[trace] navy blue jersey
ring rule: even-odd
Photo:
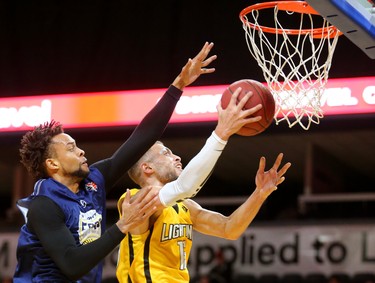
[[[93,283],[101,281],[102,269],[99,262],[122,241],[125,236],[115,224],[110,227],[104,232],[105,214],[105,197],[104,184],[108,191],[140,157],[159,139],[167,124],[181,95],[182,91],[171,85],[156,105],[144,118],[131,135],[118,149],[111,157],[99,161],[90,166],[90,176],[81,182],[79,191],[76,195],[66,187],[52,179],[39,180],[35,185],[34,192],[30,197],[19,201],[19,207],[23,213],[27,222],[21,229],[17,253],[18,263],[13,282],[74,282],[88,282]],[[75,279],[69,281],[68,277]]]
[[[90,173],[88,177],[81,182],[79,192],[75,194],[65,186],[51,178],[38,180],[34,186],[34,191],[32,195],[19,201],[18,205],[25,217],[26,223],[28,209],[31,203],[36,196],[41,196],[48,197],[60,207],[65,217],[65,223],[75,240],[77,246],[85,245],[99,238],[105,230],[105,223],[101,220],[105,219],[105,195],[104,178],[98,169],[94,168],[90,168]],[[14,282],[71,282],[59,269],[55,263],[45,251],[36,235],[25,225],[22,226],[17,249],[17,255],[18,263],[14,278]],[[102,269],[100,264],[94,268],[80,280],[75,282],[101,282]]]

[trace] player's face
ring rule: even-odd
[[[178,155],[173,154],[171,150],[162,144],[157,143],[153,146],[154,156],[152,163],[153,168],[160,181],[165,184],[166,183],[176,180],[182,171],[182,166],[181,159]]]
[[[87,177],[89,173],[89,168],[87,163],[87,159],[84,157],[85,152],[79,148],[77,146],[74,139],[70,136],[64,133],[54,136],[51,145],[52,146],[55,154],[54,158],[59,166],[58,173],[64,176],[78,177],[80,179]]]

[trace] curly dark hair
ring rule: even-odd
[[[50,122],[46,122],[36,127],[31,131],[27,132],[21,139],[21,147],[19,151],[21,159],[21,162],[32,176],[37,179],[42,178],[46,178],[48,177],[44,163],[47,158],[50,157],[49,146],[53,137],[59,134],[64,132],[62,125],[58,122],[53,120]]]

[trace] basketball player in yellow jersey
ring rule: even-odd
[[[228,239],[236,239],[243,233],[254,218],[265,200],[285,179],[284,175],[291,164],[287,163],[279,170],[283,155],[279,154],[273,166],[269,171],[265,172],[265,158],[261,157],[256,178],[256,188],[248,199],[228,217],[212,211],[206,210],[188,198],[193,197],[200,189],[208,177],[231,135],[238,131],[244,124],[255,121],[259,118],[248,118],[251,111],[256,112],[259,106],[243,111],[243,106],[249,97],[248,94],[236,104],[240,89],[234,92],[230,103],[224,111],[219,104],[217,108],[219,117],[217,126],[202,149],[189,163],[183,171],[180,157],[174,154],[160,142],[155,143],[128,172],[133,181],[141,187],[151,186],[156,190],[160,189],[159,196],[161,204],[159,209],[146,221],[133,230],[129,231],[128,236],[120,244],[118,264],[116,274],[119,282],[146,283],[153,282],[160,283],[189,282],[187,264],[192,244],[192,229],[205,234]],[[126,192],[132,194],[133,198],[137,197],[137,189]],[[119,200],[118,204],[120,208],[126,193]],[[176,203],[178,199],[183,200]]]
[[[186,269],[187,260],[192,244],[192,237],[193,229],[189,211],[184,204],[181,202],[170,207],[168,207],[160,211],[150,219],[150,228],[145,232],[140,234],[134,233],[129,233],[127,237],[121,243],[118,264],[116,274],[120,282],[189,282],[189,277],[187,267]],[[139,190],[133,189],[130,193],[133,195]],[[125,194],[120,199],[120,203],[125,195]]]

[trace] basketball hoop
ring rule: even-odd
[[[312,122],[318,125],[323,115],[321,107],[321,99],[324,92],[333,55],[338,39],[341,32],[313,9],[306,1],[275,1],[252,5],[242,10],[240,16],[243,26],[249,51],[262,69],[264,77],[276,101],[275,119],[277,124],[282,121],[286,120],[291,128],[298,123],[303,129],[308,130]],[[273,17],[274,27],[262,25],[262,21],[267,12],[271,12],[269,17]],[[294,23],[298,23],[296,27],[289,28],[285,25]],[[307,117],[307,122],[301,119],[305,116]]]

